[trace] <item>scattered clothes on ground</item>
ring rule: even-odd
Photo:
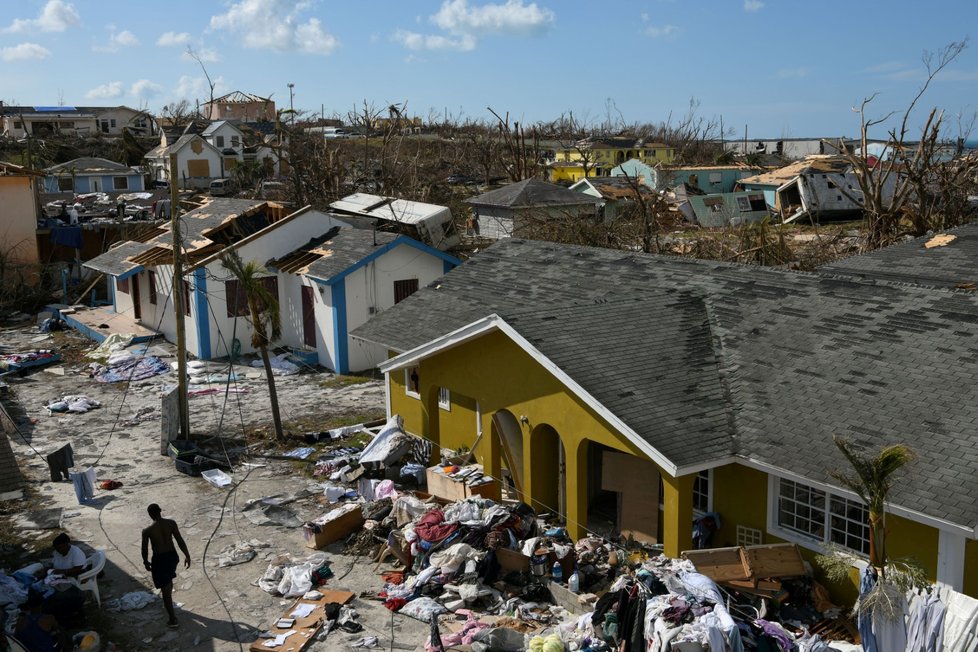
[[[109,335],[96,347],[88,352],[85,356],[91,359],[104,362],[114,353],[122,351],[129,346],[134,338],[134,334],[124,334],[114,333]]]
[[[253,539],[248,542],[240,542],[226,546],[218,555],[218,566],[222,568],[245,563],[253,559],[257,554],[258,549],[268,548],[270,544]]]
[[[132,357],[123,361],[116,365],[107,367],[93,363],[93,377],[97,382],[108,383],[144,380],[167,372],[171,369],[165,362],[153,356],[148,356],[140,358]]]
[[[119,598],[108,601],[105,604],[106,610],[116,612],[138,610],[145,607],[157,599],[154,594],[144,591],[133,591],[125,594]]]
[[[273,375],[282,376],[292,375],[299,372],[299,366],[287,360],[290,354],[284,353],[273,357],[269,360]],[[265,368],[261,358],[252,362],[251,366],[257,368]]]
[[[99,487],[104,490],[113,490],[123,486],[123,484],[121,481],[113,480],[104,480],[99,483]]]
[[[61,398],[51,402],[45,406],[49,415],[56,413],[72,413],[83,414],[93,409],[101,407],[100,402],[83,395],[66,395]]]

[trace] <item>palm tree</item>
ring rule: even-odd
[[[229,250],[220,255],[223,265],[237,281],[246,298],[249,314],[248,321],[253,328],[252,345],[260,351],[268,385],[276,439],[282,440],[284,437],[273,373],[268,352],[268,345],[281,337],[281,323],[279,302],[264,283],[264,275],[269,272],[255,261],[243,262],[236,250]]]
[[[903,444],[896,444],[884,447],[874,456],[855,450],[851,442],[836,435],[832,440],[853,468],[854,474],[838,472],[832,474],[842,485],[857,494],[867,506],[869,522],[869,552],[870,564],[884,575],[887,561],[886,550],[886,537],[885,508],[888,494],[891,488],[894,474],[913,460],[914,455],[911,449]]]

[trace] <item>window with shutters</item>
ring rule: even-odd
[[[418,279],[394,280],[394,304],[398,303],[417,291],[419,287]]]

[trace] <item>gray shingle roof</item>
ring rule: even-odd
[[[155,245],[152,244],[132,241],[128,241],[112,248],[96,257],[85,262],[85,266],[111,276],[120,276],[140,266],[129,259],[149,250]]]
[[[299,248],[268,263],[270,267],[293,273],[301,273],[326,281],[348,269],[374,252],[397,239],[397,234],[370,231],[356,228],[333,229]]]
[[[650,291],[640,300],[629,299],[608,303],[571,306],[522,314],[507,321],[532,344],[657,450],[679,465],[733,455],[732,440],[704,302],[696,293]],[[595,338],[594,334],[603,330],[609,322],[617,325],[615,338]]]
[[[535,179],[529,179],[509,184],[501,188],[464,200],[467,204],[482,206],[492,206],[512,208],[520,208],[562,205],[600,204],[600,200],[556,185]]]
[[[874,281],[512,239],[503,240],[354,331],[355,336],[405,351],[496,312],[527,338],[537,338],[542,351],[627,421],[645,440],[658,443],[677,465],[723,460],[725,450],[754,462],[836,485],[829,472],[847,465],[832,443],[832,435],[843,435],[870,449],[903,441],[916,451],[918,459],[891,494],[894,504],[971,528],[978,525],[978,499],[974,498],[978,464],[978,328],[978,295]],[[686,381],[680,360],[686,350],[698,353],[697,382],[688,388],[702,409],[694,423],[670,416],[669,410],[691,410],[682,391],[658,394],[645,366],[624,364],[634,358],[650,361],[644,348],[657,346],[664,337],[676,348],[663,351],[663,384],[670,388]],[[720,397],[703,361],[694,296],[701,296],[725,393]],[[539,329],[544,313],[560,317],[565,314],[579,317],[562,337]],[[691,294],[688,302],[663,303],[655,295],[667,289]],[[731,431],[719,430],[712,406],[729,414]],[[635,397],[615,397],[616,390],[635,391]],[[682,446],[663,434],[691,439]],[[720,432],[733,434],[726,445]],[[660,301],[653,310],[645,301]]]
[[[823,266],[821,270],[868,278],[874,278],[939,287],[954,287],[960,284],[978,283],[978,223],[972,223],[944,232],[956,237],[948,245],[925,247],[935,236],[929,235],[872,252],[848,258]]]
[[[102,158],[86,157],[82,157],[60,164],[46,168],[45,171],[51,173],[70,173],[85,174],[104,173],[123,172],[129,174],[138,174],[138,172],[123,164]]]

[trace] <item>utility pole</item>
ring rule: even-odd
[[[180,429],[183,439],[190,439],[188,391],[187,384],[186,334],[184,321],[185,311],[184,301],[190,298],[184,295],[182,255],[179,216],[179,203],[177,185],[178,176],[177,165],[177,153],[170,153],[170,174],[171,229],[173,254],[172,291],[176,328],[178,388],[178,409]]]
[[[294,88],[295,84],[291,82],[287,84],[290,92],[290,125],[294,126],[294,117],[295,117],[293,101],[294,99]]]

